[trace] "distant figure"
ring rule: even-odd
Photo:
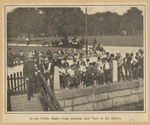
[[[93,42],[93,48],[94,50],[96,43],[97,45],[97,42],[96,37]]]
[[[31,44],[30,43],[30,42],[29,38],[26,38],[27,45]]]
[[[48,44],[46,40],[44,39],[42,43],[42,46],[44,46]]]

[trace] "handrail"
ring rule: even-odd
[[[40,71],[39,73],[44,83],[43,84],[47,92],[47,93],[53,102],[55,106],[56,105],[58,110],[61,111],[63,111],[63,109],[58,101],[56,97],[49,86],[48,85],[44,77]]]
[[[57,111],[57,110],[54,104],[49,100],[45,97],[41,95],[39,95],[39,99],[43,101],[49,108],[50,106],[50,111]],[[47,111],[45,106],[44,109],[45,110]]]
[[[63,109],[55,96],[55,95],[51,89],[48,85],[46,81],[44,76],[43,76],[41,72],[39,72],[39,78],[40,76],[43,82],[42,83],[43,86],[40,87],[42,87],[41,90],[42,90],[40,94],[42,95],[39,97],[40,101],[44,104],[45,108],[43,109],[50,108],[52,112],[53,111],[63,111]],[[7,93],[8,95],[8,101],[7,101],[9,106],[7,107],[10,108],[10,99],[9,97],[12,95],[10,94],[14,94],[11,92],[15,92],[15,93],[21,91],[19,90],[24,91],[28,88],[25,88],[25,84],[26,86],[27,82],[25,82],[25,77],[22,77],[22,72],[19,73],[21,74],[19,78],[19,74],[17,71],[17,76],[14,72],[14,76],[13,78],[11,73],[10,77],[8,76],[7,80],[8,88]],[[21,81],[18,80],[21,79]],[[7,109],[10,110],[12,109]],[[23,83],[22,81],[23,79]],[[19,89],[20,88],[22,89]]]

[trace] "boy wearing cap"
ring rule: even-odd
[[[61,87],[65,88],[66,87],[65,83],[66,84],[64,79],[65,75],[65,69],[64,69],[62,64],[60,64],[59,68],[59,72],[60,84]]]
[[[89,67],[88,67],[86,72],[85,75],[85,82],[87,87],[91,85],[93,85],[93,75],[92,77],[93,73],[93,63],[89,63]]]
[[[44,69],[45,71],[44,64],[44,58],[42,58],[40,64],[38,66],[38,72],[39,72],[41,72],[41,73],[45,78],[44,73]],[[38,92],[42,91],[41,90],[41,87],[43,80],[40,75],[39,73],[37,75],[37,82]]]
[[[86,67],[84,64],[84,62],[82,61],[80,66],[81,78],[81,83],[82,81],[85,86],[85,79]]]
[[[135,78],[136,80],[139,76],[139,61],[140,59],[139,52],[136,52],[136,54],[135,58],[137,61],[134,66],[135,68]]]
[[[86,68],[90,67],[89,66],[90,59],[88,57],[86,60]]]
[[[74,87],[76,87],[77,88],[81,82],[81,71],[78,69],[81,68],[77,65],[72,66],[74,67],[74,76],[75,80],[74,83]]]
[[[139,49],[140,57],[139,61],[139,65],[140,69],[139,67],[140,73],[140,77],[143,78],[143,77],[144,73],[143,75],[144,71],[143,72],[144,63],[143,65],[144,59],[144,54],[142,49]]]
[[[97,60],[97,65],[98,69],[97,67],[98,71],[98,75],[97,79],[99,86],[101,83],[104,84],[104,76],[103,65],[102,61],[100,57],[98,57]]]
[[[68,58],[64,57],[63,68],[69,67],[69,62],[68,64],[67,59]]]
[[[126,58],[124,59],[125,65],[125,69],[126,77],[130,79],[128,80],[131,81],[131,77],[132,69],[131,62],[132,58],[130,53],[130,56],[129,53],[126,53]],[[126,75],[129,73],[129,76]]]
[[[85,61],[83,60],[83,56],[84,55],[80,54],[79,59],[77,62],[77,65],[80,66],[81,62],[83,62],[85,66]]]
[[[121,75],[124,81],[125,80],[124,75],[126,74],[123,74],[123,70],[121,69],[123,69],[123,65],[124,63],[123,59],[121,55],[121,53],[117,53],[116,60],[117,60],[118,68],[118,83],[120,80]]]
[[[67,71],[69,75],[69,81],[70,85],[69,83],[69,88],[72,88],[73,87],[74,79],[75,75],[74,77],[74,65],[72,64],[71,66]]]

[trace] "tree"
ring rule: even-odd
[[[127,31],[128,35],[137,35],[137,33],[140,33],[138,32],[143,31],[143,18],[142,11],[140,10],[136,7],[132,7],[131,9],[127,10],[127,11],[122,17],[122,25],[121,30],[123,30]]]

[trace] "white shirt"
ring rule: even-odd
[[[137,59],[133,57],[131,61],[131,64],[135,64],[139,61]]]
[[[48,70],[52,69],[51,68],[51,63],[49,63]]]
[[[103,67],[103,65],[101,61],[100,61],[96,63],[100,64],[99,65],[99,67]]]
[[[110,67],[109,63],[107,61],[105,64],[105,68],[107,71]]]
[[[70,69],[67,70],[67,71],[71,77],[74,76],[74,70]]]
[[[59,75],[61,75],[65,74],[65,70],[62,68],[61,70],[59,67]]]
[[[80,66],[80,71],[82,72],[86,72],[86,67],[84,66]]]
[[[46,73],[44,65],[42,65],[44,72],[45,73]]]

